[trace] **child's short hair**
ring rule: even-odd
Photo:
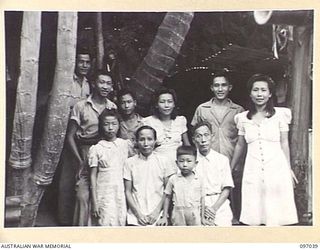
[[[142,130],[147,129],[151,130],[152,131],[154,135],[154,139],[157,140],[157,135],[156,131],[153,127],[146,125],[142,125],[144,126],[139,127],[135,133],[135,137],[137,141],[139,137],[139,134]]]
[[[115,109],[109,109],[105,108],[99,116],[98,118],[99,122],[98,129],[100,137],[101,136],[105,135],[104,134],[103,126],[103,122],[105,117],[111,116],[115,117],[118,121],[120,120],[120,116],[117,110]]]
[[[182,145],[177,148],[176,156],[178,159],[178,156],[183,155],[193,155],[196,159],[197,157],[197,151],[196,147],[192,146]]]
[[[112,75],[111,77],[110,73],[103,69],[99,69],[101,70],[97,70],[94,75],[94,84],[95,84],[99,76],[102,75],[110,77],[112,81]]]
[[[123,96],[128,94],[132,96],[131,97],[135,100],[137,100],[136,95],[134,92],[128,89],[124,88],[125,89],[121,89],[118,93],[117,98],[119,102],[122,96],[123,98]]]
[[[208,121],[204,120],[206,121],[201,121],[195,125],[192,129],[192,136],[196,135],[195,134],[195,131],[200,127],[204,126],[208,127],[209,130],[212,134],[212,127],[211,125]]]

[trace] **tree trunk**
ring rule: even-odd
[[[58,163],[63,146],[70,112],[71,86],[69,83],[73,81],[75,62],[77,30],[77,13],[73,12],[59,12],[58,17],[57,48],[57,59],[53,87],[48,107],[48,113],[46,118],[44,131],[34,163],[33,167],[34,173],[28,179],[27,189],[23,197],[21,218],[20,222],[20,226],[32,226],[34,225],[38,207],[44,191],[45,186],[51,183]]]
[[[21,44],[20,59],[21,63],[20,70],[20,76],[18,82],[13,126],[11,151],[9,159],[9,166],[13,168],[10,173],[13,175],[8,179],[14,182],[7,184],[11,186],[10,190],[13,192],[7,195],[21,195],[23,191],[25,175],[30,167],[32,162],[31,155],[34,122],[36,111],[37,94],[38,84],[38,72],[40,47],[41,25],[41,12],[24,12],[23,17],[21,36]]]
[[[311,82],[310,73],[312,58],[311,54],[312,46],[310,45],[311,33],[310,27],[305,26],[294,27],[294,39],[292,65],[292,85],[290,91],[290,105],[292,109],[293,117],[291,133],[291,163],[299,181],[295,191],[296,196],[296,200],[299,218],[300,223],[306,223],[306,216],[308,212],[308,200],[311,200],[311,197],[308,197],[307,189],[307,185],[312,179],[308,174],[310,166],[308,161],[309,135],[308,131],[309,127],[311,107]]]
[[[102,68],[103,70],[104,64],[103,60],[104,58],[104,41],[103,37],[102,18],[102,14],[101,12],[97,12],[96,15],[96,34],[97,52],[97,69],[101,70]]]
[[[172,68],[179,53],[182,45],[187,34],[194,14],[191,12],[179,12],[175,13],[167,13],[162,23],[159,27],[158,32],[147,54],[139,67],[133,77],[133,83],[130,87],[136,91],[139,103],[146,107],[150,100],[150,94],[159,87]]]

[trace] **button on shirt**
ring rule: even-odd
[[[165,191],[166,194],[171,195],[173,194],[173,203],[175,207],[200,207],[201,198],[205,196],[205,190],[202,182],[202,178],[198,174],[196,171],[194,174],[194,178],[190,179],[184,177],[179,171],[178,173],[170,177],[167,184]]]
[[[99,111],[99,110],[95,105],[92,100],[92,95],[91,95],[85,100],[84,100],[77,102],[71,112],[71,115],[70,120],[73,120],[78,124],[79,128],[76,133],[77,138],[82,139],[87,139],[94,138],[98,136],[98,122],[99,124],[98,118],[100,114],[103,110]],[[107,99],[106,98],[105,104],[105,108],[110,109],[117,109],[117,106],[111,101]]]
[[[229,161],[227,157],[211,149],[207,156],[204,156],[198,153],[198,162],[196,170],[203,179],[204,183],[205,191],[206,195],[220,194],[225,187],[234,187]]]
[[[238,130],[234,121],[234,116],[239,113],[245,111],[242,107],[234,103],[229,99],[226,105],[229,108],[227,108],[222,120],[220,122],[217,118],[217,116],[214,110],[216,105],[213,98],[211,100],[200,105],[198,107],[195,112],[194,116],[191,122],[191,125],[194,126],[201,121],[207,121],[211,124],[212,128],[213,135],[211,147],[214,150],[226,156],[231,160],[233,153],[235,145],[237,141]]]

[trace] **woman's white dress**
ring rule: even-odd
[[[164,126],[161,120],[155,116],[149,116],[143,119],[144,124],[152,127],[156,130],[157,136],[157,141],[159,145],[154,151],[159,154],[168,159],[172,166],[176,166],[176,151],[179,146],[182,145],[182,136],[187,130],[187,119],[183,116],[178,116],[173,120],[171,120],[171,125],[168,127]]]
[[[110,142],[111,141],[102,140],[90,148],[88,155],[89,167],[98,167],[97,184],[97,204],[100,215],[98,222],[99,225],[104,226],[125,226],[127,209],[126,208],[126,203],[124,190],[123,173],[124,163],[128,156],[128,141],[118,138],[114,141]]]
[[[289,131],[289,126],[291,119],[291,111],[286,108],[275,108],[275,114],[269,118],[265,118],[260,125],[247,118],[248,111],[243,112],[235,116],[235,121],[239,130],[239,135],[243,135],[248,145],[244,169],[242,184],[242,203],[240,221],[249,225],[257,225],[264,224],[268,226],[286,225],[293,224],[298,222],[296,208],[294,198],[294,193],[290,166],[281,147],[280,140],[280,132]]]

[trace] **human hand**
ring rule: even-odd
[[[167,217],[161,217],[157,223],[155,224],[158,226],[168,226],[168,221]]]
[[[147,216],[142,214],[143,213],[139,213],[137,217],[138,221],[139,224],[143,226],[149,225],[148,224],[148,220]]]
[[[152,213],[147,216],[148,221],[150,225],[152,225],[158,220],[160,213],[156,208]]]
[[[91,211],[92,216],[96,218],[99,218],[100,217],[100,213],[97,205],[95,202],[92,202]]]
[[[209,218],[202,218],[201,220],[201,224],[205,226],[215,226],[217,225],[213,222],[215,221]]]
[[[205,208],[204,215],[206,219],[210,221],[214,221],[215,220],[216,212],[212,207],[205,206]]]

